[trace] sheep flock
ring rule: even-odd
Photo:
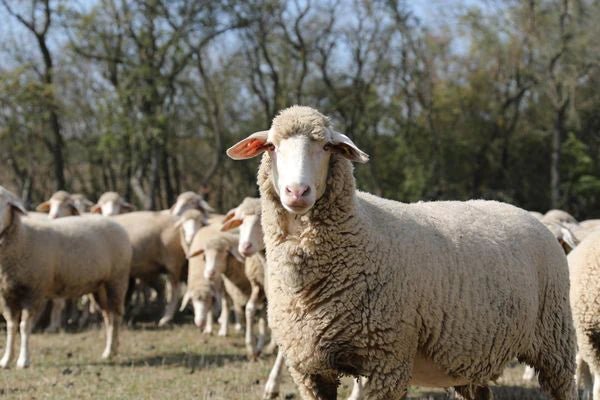
[[[137,337],[140,321],[168,339],[176,325],[194,324],[196,340],[213,341],[223,337],[238,338],[248,368],[266,360],[269,366],[260,382],[262,398],[338,399],[342,379],[346,384],[345,398],[393,400],[410,397],[414,387],[434,388],[445,398],[479,399],[504,398],[496,388],[506,370],[520,363],[526,366],[522,379],[548,398],[559,400],[600,399],[600,220],[578,221],[564,210],[551,210],[543,214],[495,201],[478,200],[402,203],[357,190],[352,166],[369,162],[369,157],[347,136],[337,131],[330,119],[311,107],[293,106],[279,112],[268,129],[250,134],[228,149],[226,154],[235,161],[261,157],[256,179],[260,198],[247,197],[235,208],[220,215],[199,193],[183,192],[169,210],[139,210],[117,192],[105,192],[94,204],[85,195],[58,191],[31,212],[17,196],[0,185],[0,298],[6,333],[0,369],[39,368],[47,339],[53,331],[68,335],[104,326],[105,344],[101,364],[114,369],[117,356],[123,358],[123,334],[129,342]],[[291,378],[297,391],[282,394],[282,380]],[[229,398],[222,394],[188,393],[191,398]],[[256,398],[255,391],[240,388],[235,398]],[[111,398],[110,394],[88,393],[90,398]],[[185,348],[186,343],[174,340],[170,345]]]

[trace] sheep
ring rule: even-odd
[[[80,296],[91,292],[102,311],[107,333],[106,345],[102,358],[109,358],[117,352],[119,323],[123,314],[124,298],[127,288],[131,255],[132,251],[126,233],[118,224],[106,219],[92,216],[86,217],[66,217],[53,222],[30,218],[21,218],[27,214],[21,201],[12,193],[0,186],[0,297],[3,307],[3,314],[7,322],[7,339],[5,352],[0,362],[0,367],[7,368],[12,360],[18,318],[20,317],[21,347],[16,367],[24,368],[30,365],[29,342],[33,318],[48,298]]]
[[[124,200],[118,193],[114,192],[105,192],[98,200],[96,204],[91,207],[91,213],[98,213],[104,216],[112,216],[117,215],[128,212],[134,211],[136,208],[130,203]]]
[[[242,311],[249,299],[251,292],[251,287],[244,271],[244,260],[238,251],[238,236],[233,234],[220,232],[217,226],[208,226],[199,230],[193,240],[188,257],[190,260],[200,255],[204,256],[205,263],[204,268],[204,278],[213,281],[222,280],[224,289],[226,295],[222,297],[222,309],[228,316],[229,302],[233,307],[236,318],[235,330],[241,330],[241,319]],[[220,320],[221,324],[219,335],[225,337],[228,333],[228,317]]]
[[[173,215],[180,216],[187,210],[192,209],[196,209],[202,211],[207,218],[209,212],[214,214],[214,209],[204,200],[202,196],[196,193],[191,191],[187,191],[180,194],[177,199],[175,203],[171,208],[170,211]]]
[[[258,310],[266,310],[266,303],[264,273],[264,266],[266,262],[264,255],[264,245],[262,228],[260,224],[260,199],[246,197],[239,206],[229,211],[224,218],[221,231],[226,231],[236,227],[240,228],[238,251],[245,259],[245,273],[251,285],[251,295],[245,309],[246,317],[246,347],[249,358],[256,359],[260,354],[264,346],[266,325],[265,316],[261,314],[258,321],[260,334],[257,340],[254,336],[253,321]]]
[[[52,219],[62,217],[79,215],[80,213],[77,208],[71,194],[65,191],[57,191],[51,196],[49,200],[45,201],[37,206],[36,209],[39,212],[47,213],[48,217]]]
[[[600,334],[600,303],[598,299],[598,285],[600,281],[600,231],[596,231],[581,242],[568,256],[571,285],[570,297],[579,351],[577,357],[577,365],[579,383],[583,383],[585,395],[583,398],[588,398],[591,391],[594,400],[600,400],[600,344],[597,340]],[[587,376],[590,371],[593,376],[593,389],[591,377]]]
[[[65,191],[57,191],[46,201],[38,205],[36,210],[43,213],[47,213],[47,217],[51,219],[59,218],[68,216],[83,215],[94,204],[82,194],[71,194]],[[51,308],[50,322],[45,332],[58,332],[61,327],[61,320],[62,314],[66,306],[66,300],[61,298],[50,299]],[[87,319],[88,315],[86,311],[84,319]],[[85,307],[87,311],[90,307]]]
[[[367,376],[363,390],[365,399],[400,399],[406,394],[408,384],[438,387],[455,387],[461,396],[473,399],[492,395],[486,383],[499,377],[507,363],[515,357],[537,368],[541,387],[557,399],[575,399],[575,341],[568,296],[569,285],[566,259],[554,236],[528,212],[513,206],[493,201],[473,200],[467,202],[445,201],[406,204],[382,198],[356,190],[351,161],[366,163],[369,157],[346,136],[332,129],[329,119],[310,107],[293,106],[278,113],[268,131],[255,132],[226,151],[232,159],[246,159],[263,154],[258,176],[267,259],[268,321],[303,399],[335,399],[339,375]]]
[[[577,224],[577,221],[572,215],[565,211],[557,209],[553,209],[546,212],[543,217],[541,221],[544,222],[553,222],[573,224]]]
[[[184,251],[180,243],[179,233],[176,224],[177,218],[169,213],[146,211],[137,211],[110,217],[114,221],[121,225],[126,231],[133,248],[131,263],[131,278],[137,278],[152,285],[163,272],[167,274],[171,287],[171,297],[159,322],[159,326],[164,326],[172,320],[177,309],[177,305],[180,298],[180,282],[183,276],[183,272],[186,262]],[[159,299],[164,297],[161,288],[154,284],[155,289],[159,292]]]
[[[186,253],[188,257],[188,268],[187,289],[182,301],[180,310],[183,311],[191,300],[194,312],[194,324],[206,334],[211,334],[213,327],[213,315],[211,311],[214,302],[225,303],[221,308],[221,315],[219,319],[221,323],[221,328],[219,331],[219,336],[226,336],[229,311],[228,307],[229,299],[224,299],[225,294],[221,277],[214,277],[212,280],[205,277],[205,258],[199,255],[190,257],[191,252],[195,252],[199,249],[204,247],[206,240],[214,234],[218,234],[216,227],[207,227],[198,235],[194,234],[191,241],[186,244]],[[185,222],[198,216],[193,213],[203,214],[196,210],[187,210],[181,217],[178,223],[181,229],[186,226]],[[182,240],[186,237],[182,233]]]

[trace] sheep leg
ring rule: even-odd
[[[66,300],[61,298],[56,298],[51,300],[51,313],[50,322],[49,326],[45,330],[46,333],[56,333],[61,330],[62,322],[62,314],[65,308]]]
[[[350,395],[347,400],[360,400],[364,398],[363,395],[363,390],[365,381],[366,383],[366,378],[362,377],[358,378],[355,378],[354,383],[353,389]]]
[[[410,380],[410,374],[412,370],[412,359],[415,357],[413,352],[410,358],[405,358],[403,363],[393,362],[391,361],[400,359],[397,355],[391,359],[385,359],[379,360],[379,364],[368,368],[376,371],[363,382],[363,398],[373,400],[398,400],[403,399],[407,392],[408,385]],[[377,367],[380,365],[394,365],[394,369],[383,369]]]
[[[33,326],[34,318],[37,314],[37,308],[34,307],[30,308],[24,308],[21,313],[20,330],[20,350],[19,355],[16,366],[21,369],[26,368],[30,365],[29,348],[29,340]]]
[[[220,328],[217,336],[227,336],[228,332],[229,318],[229,308],[227,296],[223,295],[221,299],[221,314],[219,318]]]
[[[583,400],[592,400],[593,378],[589,366],[583,359],[579,352],[576,357],[576,373],[575,377],[576,381],[576,386],[582,388],[583,390],[582,396],[580,398]]]
[[[333,373],[308,375],[309,374],[304,374],[292,367],[288,367],[291,375],[298,389],[303,400],[337,400],[337,387],[339,383],[338,376]],[[390,397],[376,397],[383,399],[390,399]]]
[[[3,356],[0,362],[0,368],[7,368],[12,360],[14,352],[16,333],[17,335],[17,323],[19,314],[16,310],[5,307],[3,314],[6,321],[7,329],[7,337],[5,351]]]
[[[237,332],[241,332],[243,328],[242,322],[244,314],[242,308],[234,304],[234,318],[235,322],[234,329]]]
[[[117,354],[118,348],[118,333],[119,327],[120,317],[115,313],[111,311],[103,311],[103,316],[106,329],[106,345],[104,350],[102,354],[102,359],[109,359]]]
[[[267,400],[270,399],[276,399],[279,395],[279,389],[284,362],[284,357],[282,351],[278,351],[276,360],[270,372],[268,379],[266,383],[265,388],[263,399]]]
[[[256,352],[257,356],[260,355],[264,347],[267,327],[267,322],[264,313],[262,313],[259,319],[258,324],[258,337],[256,347]]]
[[[209,309],[206,316],[206,323],[205,327],[203,331],[204,334],[212,334],[213,326],[213,314],[212,309]]]
[[[256,303],[258,299],[260,293],[260,289],[257,285],[252,285],[252,290],[249,301],[247,302],[245,310],[246,318],[246,331],[245,340],[247,355],[250,360],[256,360],[259,351],[256,345],[255,341],[253,325],[254,317],[256,313]]]
[[[163,316],[160,320],[158,325],[163,326],[170,322],[173,318],[177,309],[180,298],[180,286],[178,281],[171,280],[171,297],[167,305]]]

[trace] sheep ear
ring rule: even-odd
[[[267,150],[269,146],[267,143],[268,131],[259,131],[242,140],[227,150],[227,155],[234,160],[241,160],[255,157]]]
[[[365,163],[369,161],[369,156],[355,145],[350,138],[343,134],[336,131],[332,131],[332,139],[331,144],[334,150],[339,153],[346,158],[351,161],[361,163]]]
[[[194,257],[202,254],[203,252],[204,254],[204,249],[202,248],[200,248],[195,250],[186,256],[186,257],[188,260]]]
[[[215,211],[204,199],[200,197],[198,201],[199,207],[208,212],[214,213]]]
[[[14,211],[15,211],[24,215],[27,215],[27,211],[23,205],[19,200],[14,199],[10,199],[9,198],[8,203]]]
[[[240,262],[243,263],[245,262],[245,258],[239,253],[237,245],[233,246],[231,246],[229,250],[229,253]]]
[[[226,216],[225,217],[222,222],[222,225],[220,230],[223,232],[233,229],[241,225],[242,221],[236,217],[237,212],[237,208],[234,208],[227,212]]]
[[[40,204],[36,207],[36,211],[41,212],[48,213],[50,209],[50,202],[48,201],[44,201],[44,202]]]
[[[96,214],[100,214],[102,213],[101,206],[97,204],[95,204],[90,208],[90,212]]]
[[[136,209],[136,207],[130,203],[123,200],[121,202],[121,208],[129,212],[137,210]]]
[[[572,250],[578,245],[577,241],[569,229],[562,227],[561,230],[563,240],[571,249]]]
[[[73,203],[71,201],[69,204],[68,202],[69,209],[72,216],[77,216],[81,214],[79,212]]]

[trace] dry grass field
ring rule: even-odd
[[[26,370],[11,369],[0,372],[0,398],[15,399],[189,399],[216,400],[261,399],[263,386],[275,356],[268,356],[256,362],[246,362],[242,333],[236,333],[231,337],[203,336],[190,322],[159,329],[151,325],[142,324],[135,329],[126,328],[122,331],[120,355],[110,362],[104,362],[99,359],[104,343],[104,332],[100,329],[92,329],[79,333],[44,334],[38,333],[32,336],[32,367]],[[533,384],[526,384],[520,380],[523,369],[519,364],[510,367],[494,388],[495,398],[520,400],[544,398]],[[427,391],[411,387],[409,399],[444,399],[447,395],[442,391]],[[297,392],[286,371],[281,390],[280,399],[299,399]],[[339,391],[341,400],[346,398],[352,388],[352,381],[345,377]],[[2,329],[0,345],[4,346],[5,333]]]

